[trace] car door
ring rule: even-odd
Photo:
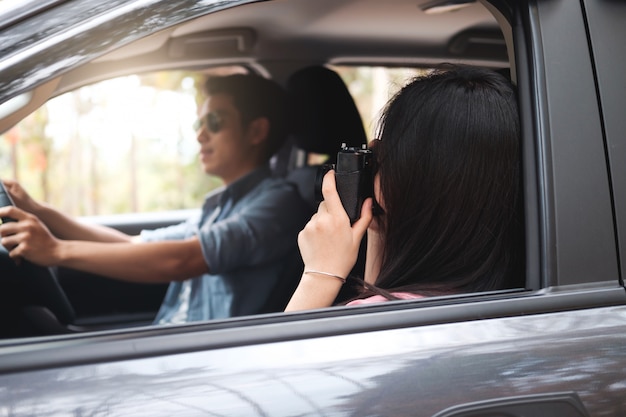
[[[605,146],[607,157],[610,162],[609,169],[612,193],[615,203],[616,232],[618,237],[618,245],[620,264],[623,268],[626,261],[626,249],[623,244],[626,234],[626,150],[626,121],[623,116],[623,111],[626,98],[626,81],[623,76],[626,69],[626,48],[620,40],[626,33],[621,23],[626,16],[626,5],[621,2],[602,1],[598,2],[586,1],[585,6],[590,42],[593,49],[591,57],[597,76],[598,99],[602,114],[602,127],[605,138]]]
[[[533,200],[532,189],[537,183],[537,202],[526,206],[539,217],[538,240],[531,232],[526,241],[531,247],[536,244],[543,245],[541,256],[528,267],[538,266],[543,277],[543,286],[579,284],[591,281],[611,281],[617,284],[618,272],[612,208],[599,108],[597,103],[595,82],[584,18],[580,6],[556,0],[544,2],[530,2],[522,14],[519,28],[527,34],[522,44],[516,45],[518,62],[531,67],[527,74],[521,71],[519,83],[523,109],[522,114],[527,162],[534,158],[534,169],[526,169],[528,198]],[[534,117],[532,125],[524,121],[528,117]]]
[[[514,72],[519,90],[523,132],[527,243],[527,288],[492,293],[402,301],[354,307],[340,307],[286,314],[272,314],[185,325],[89,333],[25,341],[4,341],[0,348],[0,410],[8,415],[56,414],[63,415],[107,414],[112,415],[388,415],[430,416],[527,415],[591,416],[622,415],[626,409],[623,371],[626,360],[626,297],[620,283],[613,205],[598,97],[585,14],[581,3],[562,0],[490,3],[510,37],[508,46],[514,53]]]

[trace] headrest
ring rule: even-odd
[[[342,142],[350,146],[359,146],[367,141],[361,118],[353,99],[341,77],[335,72],[323,66],[311,66],[300,70],[291,75],[287,84],[287,89],[290,101],[291,121],[291,127],[296,145],[305,151],[331,155],[336,155]]]

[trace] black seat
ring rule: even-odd
[[[319,203],[315,196],[315,181],[318,169],[321,164],[309,165],[306,162],[310,153],[329,155],[327,163],[334,163],[342,142],[352,146],[359,146],[367,141],[361,118],[353,99],[340,76],[335,72],[323,66],[310,66],[297,71],[288,79],[287,88],[289,103],[290,137],[281,152],[290,151],[291,155],[287,158],[282,154],[277,156],[274,171],[278,175],[285,175],[287,180],[295,184],[302,198],[308,204],[309,216],[315,212]],[[285,258],[285,270],[261,313],[281,311],[285,308],[299,281],[303,265],[298,251],[292,256]]]
[[[328,155],[327,163],[334,163],[341,144],[345,143],[349,146],[360,146],[367,142],[362,120],[354,101],[344,82],[336,72],[323,66],[310,66],[297,71],[288,80],[287,87],[290,103],[290,115],[292,138],[295,147],[304,154],[301,158],[305,165],[294,168],[287,175],[287,179],[296,184],[303,199],[310,204],[313,211],[318,207],[315,195],[315,181],[317,170],[321,164],[309,165],[306,162],[310,153]]]
[[[317,172],[322,163],[312,165],[306,164],[310,153],[328,155],[328,159],[323,163],[335,163],[337,154],[343,142],[348,146],[358,147],[368,142],[360,114],[350,93],[340,76],[334,71],[323,66],[310,66],[296,72],[288,79],[287,90],[290,101],[292,141],[295,147],[304,154],[301,159],[305,164],[291,170],[287,175],[287,179],[296,184],[303,199],[309,204],[312,214],[316,211],[319,203],[316,198],[315,187]],[[359,257],[351,275],[363,277],[365,242],[361,246]],[[336,301],[340,302],[350,299],[355,295],[355,287],[346,284],[341,290]]]

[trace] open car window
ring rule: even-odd
[[[197,156],[198,146],[192,126],[196,118],[197,102],[202,99],[200,87],[207,73],[195,71],[163,71],[118,77],[82,87],[51,99],[12,128],[0,136],[0,177],[17,179],[35,198],[49,203],[71,216],[90,216],[163,211],[198,208],[207,192],[222,184],[219,179],[207,177],[200,169]]]
[[[374,139],[378,121],[385,106],[392,97],[405,85],[415,77],[428,74],[433,69],[426,67],[411,68],[413,67],[361,66],[355,65],[351,66],[337,65],[328,66],[341,76],[352,96],[363,120],[365,130],[369,140]]]
[[[244,29],[198,31],[197,27],[212,24],[213,16],[207,15],[176,28],[163,31],[114,51],[89,63],[86,70],[78,68],[58,81],[58,87],[63,93],[51,99],[0,136],[0,177],[17,179],[36,198],[47,202],[67,214],[108,225],[133,235],[142,230],[178,224],[200,207],[207,193],[221,185],[221,181],[202,172],[198,159],[198,146],[192,125],[196,118],[196,107],[202,100],[200,86],[209,73],[247,72],[249,68],[284,85],[292,74],[302,67],[321,64],[304,60],[282,63],[271,57],[255,57],[254,42],[264,40],[254,36],[254,31]],[[60,284],[76,311],[77,321],[89,330],[150,324],[164,296],[165,285],[151,286],[149,293],[142,287],[60,267],[57,272]],[[447,60],[414,56],[407,59],[386,58],[378,51],[371,57],[353,56],[349,45],[323,65],[337,73],[342,79],[355,102],[368,141],[375,138],[377,125],[385,105],[401,88],[417,76],[427,74],[436,64]],[[466,62],[482,64],[498,69],[510,67],[502,48],[502,34],[496,28],[480,34],[472,26],[493,25],[493,16],[480,8],[478,13],[469,14],[465,25],[454,22],[460,30],[457,48],[475,48],[477,43],[484,42],[480,49],[464,51],[473,56]],[[112,77],[103,75],[120,62],[128,59],[133,67],[148,66],[174,68]],[[243,14],[251,24],[266,5],[260,3],[248,6],[251,11]],[[158,63],[160,47],[169,59],[181,59],[180,70],[170,62]],[[305,164],[315,165],[329,156],[325,153],[320,160],[311,152]],[[82,77],[103,80],[85,84],[81,81]],[[224,16],[235,13],[234,9],[223,11]],[[497,45],[494,51],[486,51],[491,44]]]
[[[182,211],[177,215],[149,222],[128,217],[123,230],[133,234],[143,229],[171,225],[185,219],[189,210],[197,210],[207,193],[222,184],[218,179],[204,175],[199,167],[197,153],[198,148],[192,126],[200,96],[199,85],[210,71],[254,71],[285,84],[291,74],[308,65],[319,65],[321,60],[282,62],[274,56],[254,56],[269,53],[262,48],[256,49],[249,47],[266,39],[253,36],[254,31],[238,28],[217,31],[212,27],[214,15],[208,14],[197,19],[119,48],[64,76],[56,88],[65,91],[71,86],[82,85],[53,98],[0,136],[0,178],[17,178],[34,197],[45,201],[73,216],[88,216],[90,221],[99,216]],[[397,91],[417,76],[426,74],[439,63],[454,61],[508,71],[514,67],[510,29],[505,18],[492,10],[473,5],[477,10],[464,16],[465,11],[452,12],[458,17],[449,22],[458,31],[447,45],[446,53],[426,49],[415,53],[400,42],[387,58],[379,48],[370,57],[353,52],[350,42],[340,50],[330,51],[323,64],[341,76],[357,106],[368,140],[374,139],[383,107]],[[106,310],[101,310],[110,300],[95,304],[84,301],[83,294],[116,293],[119,283],[110,284],[113,290],[102,291],[103,286],[88,287],[99,280],[83,280],[71,272],[62,270],[60,280],[90,321],[101,313],[110,316],[115,311],[135,314],[130,297]],[[155,67],[160,65],[171,69],[106,78],[105,73],[121,62],[140,68],[145,60]],[[242,14],[252,26],[258,14],[275,2],[248,4],[250,12]],[[148,318],[163,291],[158,291],[141,315]],[[171,62],[158,63],[160,47],[170,60],[180,59],[179,69]],[[236,9],[215,13],[237,20]],[[83,85],[81,77],[104,80]],[[296,37],[284,40],[286,49],[290,42],[298,42]],[[423,20],[435,25],[439,16]],[[394,38],[390,33],[381,34],[381,40]],[[309,158],[307,163],[314,164],[321,160]],[[319,48],[330,48],[334,46],[320,43]],[[211,30],[197,30],[206,24]],[[90,69],[98,75],[88,75]],[[231,48],[240,48],[236,54]]]

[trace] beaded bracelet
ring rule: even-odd
[[[305,269],[304,274],[316,274],[328,276],[333,277],[338,279],[343,283],[341,284],[345,284],[346,280],[346,278],[340,276],[335,274],[325,272],[314,270],[306,270]]]

